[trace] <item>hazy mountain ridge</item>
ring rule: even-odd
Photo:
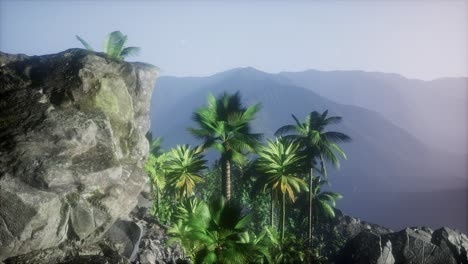
[[[353,139],[353,143],[342,145],[349,157],[349,161],[344,161],[340,172],[330,171],[333,188],[342,193],[346,198],[338,203],[338,207],[349,213],[370,221],[396,228],[411,225],[438,224],[464,229],[467,218],[465,214],[457,218],[457,212],[449,216],[445,213],[441,218],[437,218],[437,210],[426,210],[427,204],[432,204],[430,195],[426,198],[428,202],[420,205],[427,214],[433,214],[433,221],[426,221],[425,217],[418,217],[422,212],[408,212],[407,208],[398,205],[409,199],[407,195],[400,197],[400,192],[409,193],[416,191],[426,194],[437,188],[449,190],[459,187],[463,189],[463,170],[460,163],[455,161],[451,166],[456,168],[449,168],[425,145],[411,134],[390,122],[380,114],[357,106],[340,104],[319,95],[308,89],[295,85],[287,78],[258,71],[252,68],[243,68],[220,73],[210,77],[186,78],[162,77],[158,80],[152,101],[152,115],[153,133],[165,137],[166,146],[185,143],[198,144],[186,131],[187,127],[194,126],[190,118],[194,109],[206,104],[206,95],[210,92],[218,94],[224,91],[233,92],[240,90],[246,105],[261,101],[263,107],[254,124],[256,131],[265,133],[267,138],[281,125],[292,123],[291,112],[302,119],[308,112],[315,110],[322,111],[329,108],[331,114],[343,116],[345,121],[335,129],[348,133]],[[460,205],[458,212],[467,206],[466,202],[446,195],[446,203],[456,203]],[[170,93],[169,97],[163,96]]]
[[[379,112],[395,124],[409,131],[431,147],[458,154],[468,154],[468,141],[465,136],[468,132],[468,78],[443,78],[427,81],[406,78],[400,75],[394,74],[353,71],[336,71],[326,72],[310,70],[302,72],[283,72],[279,75],[286,77],[296,85],[310,89],[321,95],[339,103],[359,106]]]

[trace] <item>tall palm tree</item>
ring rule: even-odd
[[[340,164],[339,157],[346,159],[346,155],[342,149],[336,143],[346,142],[350,141],[350,137],[343,133],[334,131],[327,131],[325,130],[328,125],[339,123],[343,118],[337,116],[327,117],[328,109],[322,113],[315,111],[308,114],[304,122],[299,121],[298,117],[291,115],[295,121],[296,125],[287,125],[280,128],[276,131],[275,135],[281,135],[288,134],[287,137],[293,139],[301,145],[301,151],[306,156],[309,173],[309,190],[313,190],[313,182],[314,168],[319,170],[327,179],[327,172],[325,162],[328,162],[339,169]],[[312,242],[313,198],[312,192],[309,192],[309,204],[308,227],[308,239],[310,243]]]
[[[196,184],[204,181],[200,174],[202,170],[206,169],[206,161],[199,148],[193,149],[186,145],[178,146],[171,150],[165,163],[164,168],[167,174],[167,180],[169,185],[174,191],[176,197],[178,198],[187,197],[193,195],[193,189]]]
[[[193,115],[193,119],[197,124],[199,128],[189,128],[188,130],[196,137],[202,140],[204,148],[211,148],[215,149],[221,153],[222,175],[222,192],[228,202],[231,200],[231,162],[244,162],[246,153],[253,152],[261,138],[261,134],[252,133],[251,122],[260,108],[259,104],[252,105],[246,108],[242,105],[239,91],[234,94],[225,93],[216,99],[211,93],[208,97],[208,105],[195,111]]]
[[[298,152],[300,145],[284,138],[276,138],[275,141],[268,141],[268,147],[262,147],[258,152],[259,158],[257,161],[257,168],[266,175],[265,184],[265,188],[270,188],[272,193],[271,218],[273,218],[273,200],[274,194],[281,194],[282,200],[282,206],[281,210],[282,214],[281,223],[281,239],[283,242],[285,230],[286,193],[292,202],[294,202],[296,198],[295,193],[303,190],[307,190],[307,184],[301,179],[296,176],[304,172],[304,169],[302,161],[303,157]]]
[[[104,41],[104,52],[112,58],[116,59],[121,60],[129,56],[133,56],[137,55],[140,51],[140,47],[125,47],[127,40],[127,36],[119,31],[114,31],[107,35]],[[83,39],[76,34],[76,37],[82,44],[87,50],[94,51],[94,49]]]

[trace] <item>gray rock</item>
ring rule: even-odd
[[[104,54],[90,52],[79,49],[71,49],[58,54],[39,56],[0,54],[0,261],[9,257],[54,247],[68,241],[75,241],[83,245],[95,242],[106,232],[119,217],[127,215],[136,205],[137,197],[144,185],[146,178],[143,167],[148,151],[148,145],[145,135],[149,127],[149,103],[157,72],[155,68],[141,63],[128,63],[107,58]]]
[[[447,251],[451,251],[457,262],[461,264],[468,264],[468,239],[466,235],[455,231],[451,229],[444,227],[433,232],[432,237],[432,243],[438,246]]]
[[[383,242],[381,236],[377,234],[370,230],[364,230],[350,241],[347,246],[344,253],[337,261],[337,263],[371,264],[394,264],[395,260],[392,254],[392,243],[388,241]]]
[[[377,261],[378,264],[394,264],[395,262],[395,260],[392,254],[393,249],[392,248],[392,244],[390,240],[389,240],[384,243],[386,244],[382,244],[382,241],[380,241],[381,243],[380,245],[381,251],[380,255]]]
[[[432,236],[430,233],[425,230],[414,228],[407,228],[399,232],[386,235],[384,237],[392,241],[393,247],[393,253],[395,260],[399,263],[442,264],[455,264],[456,262],[450,251],[444,250],[431,242]]]
[[[365,230],[349,241],[346,246],[338,257],[336,263],[341,263],[352,264],[357,263],[380,264],[391,264],[395,263],[402,264],[463,264],[467,263],[467,257],[466,252],[468,241],[467,236],[448,228],[442,228],[434,231],[429,228],[422,228],[407,228],[398,232],[383,234],[378,234],[370,230]]]
[[[177,244],[170,246],[167,244],[168,238],[165,227],[162,226],[157,223],[154,217],[150,216],[148,212],[148,208],[140,207],[131,212],[131,216],[135,222],[144,227],[145,231],[140,243],[136,261],[137,264],[150,264],[173,263],[190,263],[185,259],[182,248]]]
[[[109,241],[104,240],[97,243],[82,245],[78,245],[75,243],[66,242],[57,247],[34,251],[21,255],[9,258],[3,261],[6,264],[33,264],[48,263],[86,264],[90,263],[103,264],[118,264],[116,263],[125,264],[129,264],[128,259],[121,255],[119,253],[114,244]]]
[[[336,217],[331,220],[333,225],[340,234],[348,240],[353,238],[363,231],[366,230],[370,230],[374,233],[379,234],[385,234],[393,232],[392,230],[381,226],[363,221],[361,219],[350,216],[344,214],[339,210],[335,208],[335,213]]]
[[[119,220],[105,233],[104,238],[109,240],[113,242],[116,246],[120,254],[132,261],[136,259],[140,244],[141,239],[144,233],[144,227],[140,223],[136,223],[131,221]]]

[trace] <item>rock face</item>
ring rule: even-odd
[[[83,245],[97,241],[113,224],[119,217],[127,215],[136,205],[138,196],[146,180],[143,167],[148,151],[148,145],[145,135],[149,128],[149,104],[157,73],[156,68],[140,63],[128,63],[107,58],[105,54],[95,53],[79,49],[72,49],[58,54],[38,56],[0,54],[0,261],[9,257],[49,248],[66,243],[75,242]]]
[[[393,232],[392,230],[378,225],[366,222],[354,217],[343,214],[339,209],[335,209],[335,213],[336,217],[331,220],[331,224],[343,237],[347,239],[352,238],[356,236],[360,233],[365,230],[370,230],[377,234],[385,234]]]
[[[468,264],[467,252],[468,248],[468,240],[467,236],[448,228],[443,228],[433,231],[428,228],[407,228],[399,232],[383,234],[378,234],[371,230],[364,230],[348,242],[335,263],[352,264],[356,263],[378,264]]]
[[[141,240],[144,233],[144,226],[138,223],[131,221],[123,220],[119,220],[114,223],[114,225],[105,233],[104,238],[114,243],[118,249],[119,253],[131,261],[135,261]]]
[[[137,208],[132,214],[133,219],[139,224],[145,227],[145,232],[140,242],[136,259],[134,263],[139,264],[156,264],[169,263],[173,264],[178,263],[191,263],[185,259],[183,251],[179,245],[175,244],[171,246],[168,246],[167,242],[169,238],[166,233],[166,229],[157,223],[154,218],[149,215],[147,208]]]

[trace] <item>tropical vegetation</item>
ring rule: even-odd
[[[217,97],[210,94],[207,105],[195,110],[192,117],[197,126],[187,129],[200,142],[200,146],[179,145],[168,151],[163,151],[161,138],[150,138],[150,153],[145,168],[148,174],[154,205],[151,213],[160,223],[167,226],[171,244],[177,243],[181,246],[186,257],[194,263],[327,263],[327,254],[342,245],[343,240],[331,224],[336,213],[335,206],[341,195],[330,190],[326,167],[327,163],[339,168],[340,158],[347,159],[339,144],[351,140],[345,133],[327,130],[329,125],[339,123],[343,118],[328,115],[328,111],[321,113],[313,111],[302,122],[294,116],[295,124],[281,127],[276,133],[277,137],[266,140],[262,145],[262,134],[253,132],[252,125],[260,109],[260,103],[244,107],[239,93],[224,93]],[[218,159],[209,162],[205,157],[211,148],[219,153]]]
[[[141,49],[138,47],[125,47],[128,37],[119,31],[113,31],[106,36],[104,40],[104,46],[103,44],[104,51],[108,56],[114,59],[122,60],[130,56],[134,56],[138,55]],[[76,35],[77,40],[89,51],[95,51],[90,44],[82,38],[80,36]]]
[[[221,155],[220,159],[222,174],[222,192],[228,203],[231,198],[231,168],[232,162],[239,164],[245,163],[247,153],[253,153],[258,145],[262,135],[258,133],[253,133],[251,127],[251,123],[255,118],[256,113],[260,110],[260,104],[255,104],[245,108],[242,104],[240,95],[238,92],[234,94],[225,93],[216,99],[211,93],[208,97],[208,105],[196,110],[193,115],[193,119],[199,127],[188,129],[197,138],[203,140],[203,148],[212,148],[218,151]]]
[[[163,166],[166,172],[168,185],[177,198],[186,197],[193,195],[194,188],[196,184],[204,181],[200,174],[202,170],[206,169],[206,160],[204,160],[200,149],[193,149],[187,145],[178,146],[171,150],[165,163]]]
[[[248,232],[246,226],[251,216],[242,214],[242,208],[232,203],[227,203],[224,198],[217,199],[211,202],[209,206],[205,203],[195,198],[191,200],[186,200],[177,208],[178,212],[176,219],[176,224],[167,231],[172,237],[169,243],[178,241],[182,247],[186,255],[189,256],[194,263],[254,263],[269,259],[269,254],[268,249],[262,242],[264,235],[258,237]]]
[[[292,125],[286,125],[280,128],[276,131],[275,135],[287,135],[286,137],[291,139],[298,143],[302,146],[301,151],[306,158],[306,163],[309,173],[309,190],[313,190],[314,169],[318,170],[327,179],[326,161],[330,163],[334,166],[338,168],[340,165],[339,157],[346,159],[346,154],[337,144],[349,141],[350,137],[343,133],[334,131],[327,131],[326,128],[328,125],[340,123],[343,118],[336,116],[328,117],[328,109],[322,113],[314,111],[307,115],[304,122],[300,121],[295,115],[291,115],[296,123]],[[309,191],[309,204],[308,227],[308,241],[312,244],[313,216],[313,194]]]
[[[264,184],[264,188],[270,190],[271,194],[271,216],[270,216],[273,228],[273,214],[274,208],[273,208],[275,200],[278,200],[279,195],[281,198],[281,237],[281,241],[284,241],[286,217],[286,193],[292,203],[296,201],[296,194],[302,190],[307,190],[307,186],[305,182],[298,177],[303,171],[302,161],[303,157],[299,155],[298,151],[300,147],[299,144],[283,138],[278,138],[274,141],[268,141],[268,147],[264,147],[259,150],[258,155],[261,157],[257,160],[257,164],[259,171],[265,174]]]

